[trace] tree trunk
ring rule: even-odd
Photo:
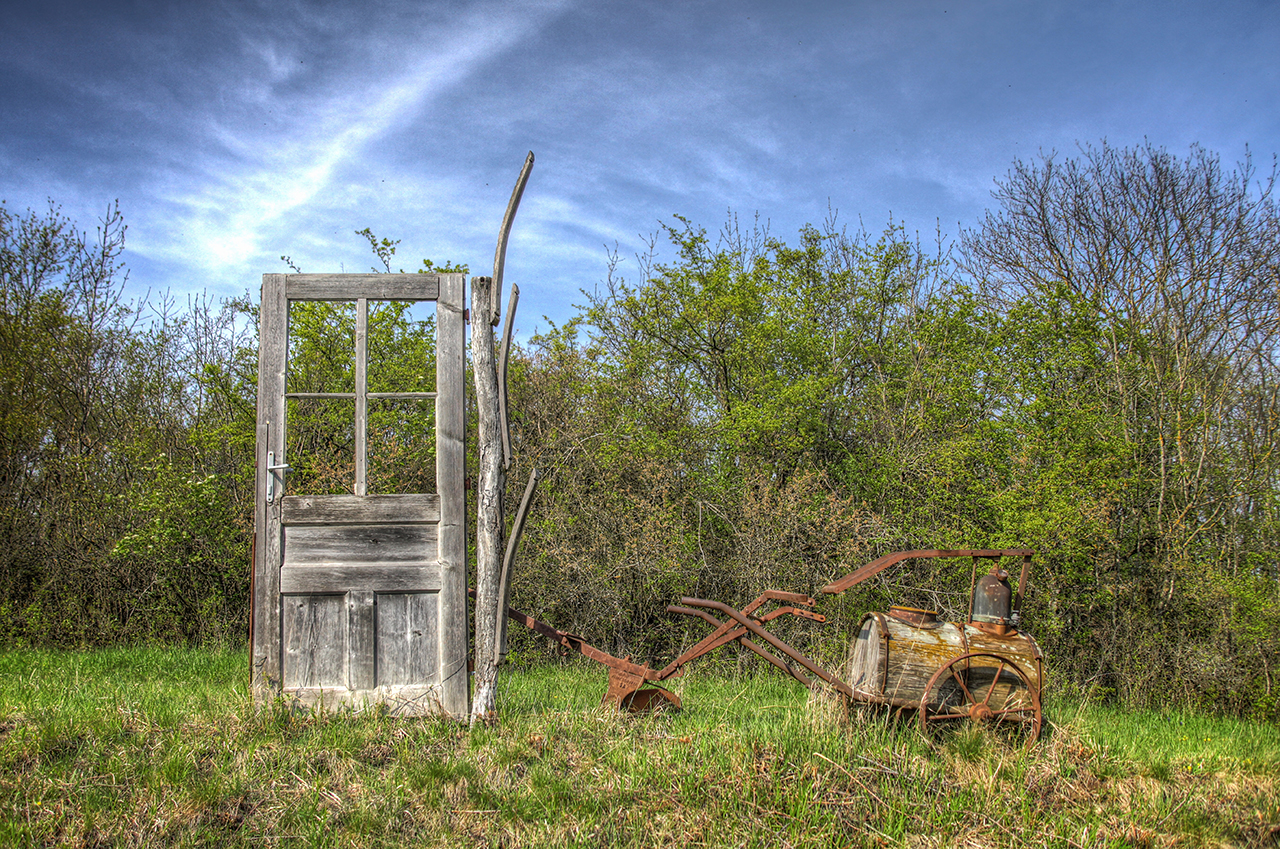
[[[499,658],[496,654],[495,628],[498,623],[500,580],[503,551],[503,505],[505,485],[499,415],[499,391],[493,329],[489,319],[492,279],[485,277],[472,278],[472,350],[476,387],[479,467],[477,485],[476,584],[474,682],[471,721],[492,719],[496,709]]]

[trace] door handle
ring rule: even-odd
[[[275,463],[275,453],[272,451],[267,452],[266,467],[267,476],[266,483],[266,499],[267,503],[274,503],[276,473],[290,469],[290,465],[286,463],[278,464]]]

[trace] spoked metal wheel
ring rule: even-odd
[[[929,680],[920,704],[919,717],[921,728],[926,734],[956,726],[967,720],[980,724],[1013,742],[1024,742],[1028,745],[1039,737],[1043,721],[1039,689],[1024,671],[1006,657],[991,653],[976,652],[958,656],[941,667]]]

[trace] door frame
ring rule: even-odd
[[[295,301],[411,300],[436,302],[436,485],[439,498],[438,554],[441,578],[439,597],[439,710],[460,718],[469,713],[465,469],[465,275],[458,273],[437,274],[263,274],[259,318],[260,337],[256,440],[255,530],[251,612],[251,691],[259,704],[283,693],[281,572],[283,537],[281,514],[287,458],[285,443],[289,303]],[[357,352],[364,350],[363,321],[357,324]],[[358,386],[356,396],[361,413],[365,386]],[[364,451],[357,449],[357,464],[363,462]],[[364,429],[359,414],[356,427]]]

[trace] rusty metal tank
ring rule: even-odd
[[[1012,625],[1012,590],[1008,583],[1008,573],[997,566],[992,572],[977,580],[973,592],[970,619],[972,622],[993,625]]]
[[[940,621],[935,612],[904,607],[890,607],[889,611],[868,613],[862,620],[843,673],[857,700],[901,707],[920,707],[927,688],[931,690],[928,704],[941,706],[971,701],[997,711],[1038,700],[1041,681],[1042,654],[1034,639],[1005,623],[974,621],[965,624]],[[939,672],[949,665],[955,674]]]

